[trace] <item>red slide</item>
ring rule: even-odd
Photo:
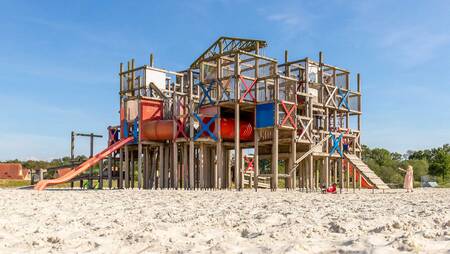
[[[125,139],[119,141],[97,154],[66,174],[60,177],[55,179],[43,180],[39,181],[34,188],[34,189],[39,191],[44,190],[47,186],[52,185],[64,183],[69,181],[78,175],[84,172],[93,166],[101,160],[105,158],[112,153],[116,151],[125,145],[134,140],[132,136]]]

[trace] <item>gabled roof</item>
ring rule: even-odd
[[[241,38],[225,37],[221,37],[217,40],[202,54],[191,64],[191,68],[199,68],[199,63],[205,59],[212,57],[219,54],[224,53],[238,51],[244,51],[248,52],[256,50],[257,44],[259,48],[263,48],[267,46],[267,42],[262,40],[247,39]]]

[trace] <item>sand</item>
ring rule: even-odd
[[[303,193],[296,191],[242,191],[168,191],[110,190],[96,191],[63,190],[38,192],[31,190],[5,190],[0,190],[0,253],[158,253],[162,252],[179,253],[367,253],[389,253],[408,252],[431,253],[450,253],[450,189],[417,190],[410,195],[399,190],[372,194],[368,191],[338,194]]]

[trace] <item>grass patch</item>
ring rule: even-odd
[[[4,179],[0,179],[0,188],[14,188],[26,186],[30,185],[30,181],[28,180],[20,180]]]

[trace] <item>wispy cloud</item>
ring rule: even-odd
[[[268,8],[262,8],[258,9],[258,13],[262,16],[268,21],[282,26],[282,29],[288,30],[292,33],[296,33],[301,31],[305,31],[312,28],[313,22],[315,18],[311,13],[306,12],[298,6],[293,5],[291,8],[282,8],[278,7],[274,9]]]
[[[413,67],[418,64],[423,64],[439,56],[439,51],[444,48],[450,46],[450,35],[448,32],[432,31],[426,27],[417,26],[415,27],[404,28],[398,27],[391,31],[386,31],[384,35],[379,39],[378,46],[385,50],[389,50],[390,53],[394,54],[396,61],[397,61],[408,67]]]
[[[267,16],[267,19],[270,21],[275,21],[280,22],[286,25],[292,26],[296,26],[301,24],[302,22],[301,18],[297,15],[291,14],[282,13],[279,13],[275,14],[271,14]]]

